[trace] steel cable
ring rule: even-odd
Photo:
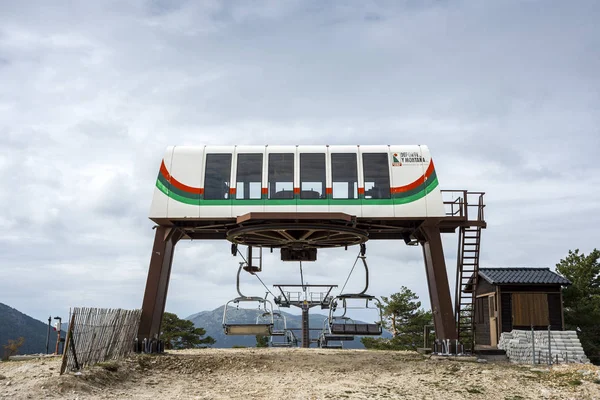
[[[345,288],[356,265],[358,261],[360,253],[360,251],[359,250],[359,255],[357,255],[355,262],[342,288],[339,293],[342,294]]]

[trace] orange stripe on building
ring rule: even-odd
[[[416,188],[425,182],[428,177],[433,173],[434,169],[434,165],[432,159],[424,175],[419,178],[413,182],[407,185],[399,187],[391,187],[391,193],[399,193],[406,192],[412,190]]]
[[[236,193],[236,188],[230,188],[229,190],[229,194],[231,195],[235,195]]]
[[[263,195],[267,195],[268,193],[268,188],[261,188],[261,194]]]
[[[174,186],[179,189],[190,193],[197,194],[203,194],[204,190],[201,188],[192,187],[184,184],[180,182],[171,175],[168,171],[163,161],[161,164],[160,171],[165,178]]]
[[[364,188],[359,187],[358,190],[358,194],[363,194],[363,196],[365,191]]]
[[[332,188],[326,188],[326,194],[328,195],[332,194]]]
[[[300,188],[294,188],[294,194],[300,194]]]

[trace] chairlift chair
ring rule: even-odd
[[[383,318],[379,299],[373,296],[362,293],[357,294],[344,294],[336,296],[330,307],[329,317],[330,333],[334,335],[369,336],[378,336],[382,334],[383,330]],[[348,300],[364,300],[364,306],[356,307],[351,307],[355,309],[377,309],[379,316],[376,323],[341,323],[334,314],[338,306],[338,302],[341,302],[344,317],[350,307],[348,305]]]
[[[323,327],[318,341],[321,348],[328,348],[339,349],[343,348],[343,341],[353,341],[355,336],[349,335],[345,335],[333,334],[331,331],[331,325],[333,325],[329,323],[329,318],[325,318],[323,322]],[[334,317],[338,322],[343,323],[355,323],[351,318],[343,316]],[[337,344],[333,344],[330,342],[340,342]]]
[[[335,335],[368,336],[378,336],[382,334],[383,330],[383,323],[382,306],[380,300],[374,296],[366,294],[369,284],[369,271],[365,254],[366,248],[361,247],[361,250],[354,264],[361,260],[365,270],[365,286],[361,292],[352,294],[341,294],[337,296],[331,301],[329,311],[329,317],[330,333]],[[377,322],[372,324],[368,323],[359,324],[357,323],[341,323],[335,318],[345,317],[349,308],[348,304],[348,300],[353,302],[356,301],[360,304],[360,300],[364,300],[364,306],[351,308],[368,309],[377,308],[379,316]],[[337,317],[333,314],[337,311],[338,302],[340,302],[344,313]]]
[[[270,301],[260,297],[239,297],[227,302],[224,308],[223,319],[223,323],[224,333],[227,335],[250,335],[271,336],[273,331],[274,324],[273,313],[273,307]],[[261,314],[268,317],[266,322],[259,321],[252,323],[233,323],[229,321],[228,314],[230,318],[233,310],[238,310],[238,307],[234,308],[229,305],[234,304],[238,305],[244,302],[257,302],[260,308],[261,303],[265,312]]]
[[[284,315],[277,311],[270,312],[266,310],[265,312],[257,316],[256,321],[257,324],[264,323],[265,319],[268,321],[273,321],[273,327],[271,335],[274,336],[285,336],[287,331],[286,319]],[[279,320],[282,323],[278,323]]]
[[[279,336],[271,335],[270,340],[271,347],[292,347],[297,345],[297,340],[295,336],[291,330],[286,330],[282,341],[281,339],[275,340],[275,338]]]

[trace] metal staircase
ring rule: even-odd
[[[455,319],[459,342],[464,345],[464,350],[470,352],[474,351],[474,318],[475,314],[474,303],[476,295],[475,291],[477,286],[480,256],[481,234],[482,229],[486,228],[486,223],[484,217],[484,203],[483,199],[484,193],[480,192],[474,192],[460,191],[456,198],[456,191],[447,191],[454,196],[452,200],[444,203],[449,206],[447,215],[458,219],[462,221],[459,228],[459,238],[458,242],[455,299]]]
[[[481,227],[461,227],[459,233],[459,247],[457,259],[457,275],[455,301],[455,316],[459,342],[463,344],[465,349],[472,352],[474,344],[474,318],[475,312],[474,308],[475,290],[477,286],[479,263],[481,231]]]

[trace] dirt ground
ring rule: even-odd
[[[44,399],[49,398],[72,399],[380,399],[499,399],[503,400],[540,399],[600,399],[600,368],[590,365],[558,365],[550,369],[504,363],[476,363],[473,358],[453,359],[422,356],[418,353],[356,350],[295,349],[207,349],[172,351],[164,355],[133,355],[125,360],[104,363],[76,374],[72,373],[59,376],[60,360],[52,358],[4,362],[0,363],[0,399]]]

